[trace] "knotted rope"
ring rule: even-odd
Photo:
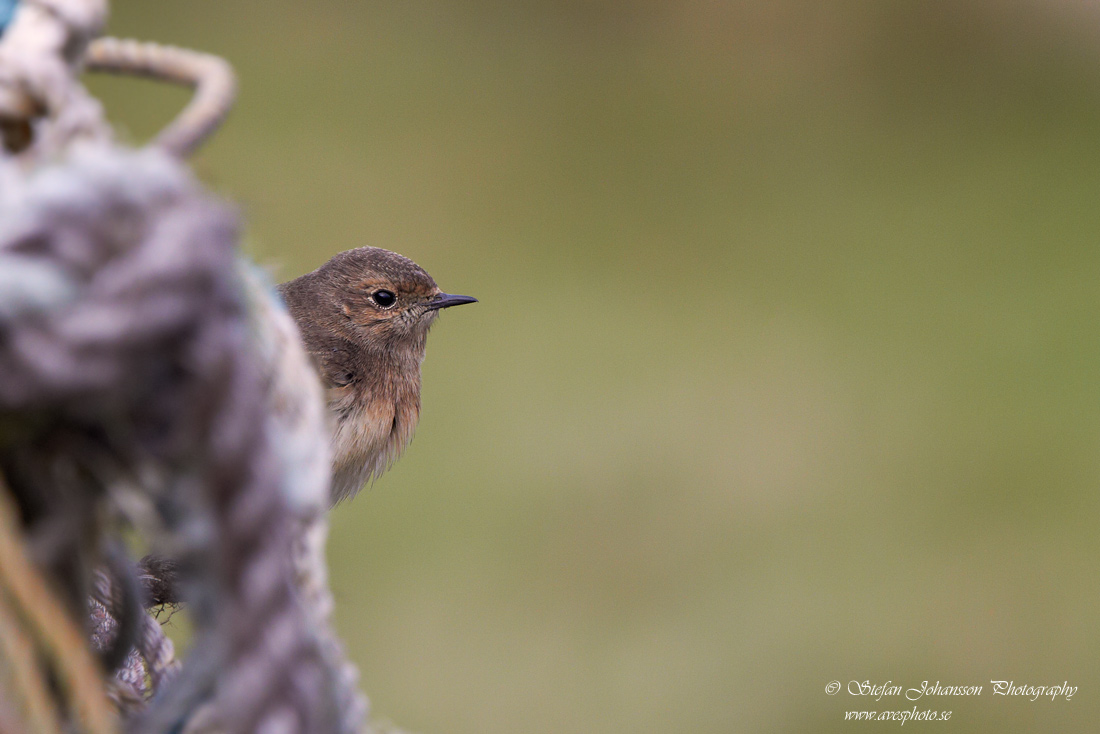
[[[247,314],[235,274],[236,229],[233,214],[201,192],[176,164],[156,153],[87,152],[33,177],[26,187],[0,200],[0,270],[6,277],[49,284],[31,291],[0,288],[0,431],[0,464],[19,503],[42,566],[70,592],[69,605],[78,609],[87,595],[88,572],[98,559],[95,541],[103,532],[95,508],[113,485],[141,476],[162,478],[147,490],[161,508],[192,591],[203,669],[219,671],[199,682],[185,670],[181,680],[192,683],[166,691],[172,726],[206,696],[211,696],[225,731],[253,731],[275,721],[301,732],[331,731],[334,703],[325,699],[330,686],[321,647],[291,585],[293,516],[280,486],[279,463],[265,427],[265,386],[251,357]]]
[[[0,476],[16,509],[0,536],[18,524],[34,562],[49,581],[32,596],[15,594],[31,570],[0,563],[0,632],[11,630],[0,650],[19,680],[0,689],[0,699],[18,698],[19,720],[34,731],[54,732],[70,722],[103,734],[114,728],[97,674],[76,653],[59,652],[58,635],[74,645],[90,613],[98,646],[109,653],[116,646],[126,658],[110,694],[133,731],[303,732],[358,731],[367,707],[329,622],[331,606],[323,555],[328,475],[328,444],[320,390],[291,320],[253,269],[241,268],[235,252],[237,229],[235,214],[203,191],[175,159],[193,151],[222,121],[236,92],[231,69],[216,57],[152,45],[95,38],[105,18],[105,0],[22,0],[0,42]],[[146,75],[196,87],[188,109],[144,152],[116,148],[101,109],[77,81],[85,63],[89,69]],[[196,623],[197,642],[181,671],[157,623],[141,611],[104,568],[123,517],[146,535],[154,550],[174,559],[178,587],[149,571],[152,588],[183,596]],[[55,712],[48,678],[71,682]],[[33,649],[54,650],[43,669]]]

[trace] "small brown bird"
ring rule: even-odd
[[[317,364],[333,419],[332,499],[336,502],[353,495],[370,479],[379,476],[400,455],[412,437],[420,413],[421,363],[424,358],[428,331],[441,309],[477,301],[473,297],[443,293],[429,274],[408,258],[380,248],[363,247],[338,254],[318,269],[278,287],[300,331],[304,345]]]

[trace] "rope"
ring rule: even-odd
[[[167,637],[155,618],[143,612],[137,619],[137,627],[134,631],[134,645],[123,665],[116,672],[116,680],[133,690],[142,705],[145,698],[170,683],[179,674],[180,664],[176,659],[173,643]],[[123,614],[127,600],[117,593],[115,584],[102,569],[95,571],[92,592],[92,640],[95,647],[102,651],[110,648],[120,635],[118,620]],[[146,675],[150,678],[147,684]]]
[[[103,24],[106,11],[104,0],[25,0],[18,6],[10,0],[0,1],[0,134],[7,150],[35,160],[76,140],[107,141],[111,134],[99,104],[76,81],[76,73],[83,63],[92,71],[142,76],[192,87],[195,95],[181,113],[158,135],[153,144],[176,157],[189,157],[223,122],[236,99],[236,79],[230,65],[217,56],[159,44],[109,38],[94,39]]]
[[[222,206],[203,195],[176,164],[159,152],[86,151],[36,176],[0,205],[0,272],[36,272],[54,287],[41,294],[0,290],[0,355],[0,451],[0,461],[31,528],[43,528],[32,544],[44,550],[45,565],[65,589],[81,588],[81,569],[94,564],[82,539],[99,534],[93,509],[117,475],[135,475],[145,466],[172,480],[154,492],[163,502],[200,639],[178,682],[158,696],[142,730],[172,729],[210,695],[224,732],[251,732],[278,721],[289,733],[334,731],[335,703],[324,653],[291,584],[293,519],[280,485],[279,460],[266,427],[265,387],[250,351],[246,313],[235,274],[236,221]],[[42,467],[64,467],[72,481],[60,482]],[[60,525],[71,530],[57,535],[44,529]],[[56,561],[84,557],[83,565]]]
[[[53,706],[52,698],[33,641],[10,606],[6,594],[0,592],[0,673],[4,683],[4,691],[14,696],[13,703],[7,700],[1,701],[13,709],[12,714],[17,715],[24,721],[26,730],[42,734],[60,734],[61,726]],[[5,579],[3,585],[10,583]]]
[[[305,732],[359,732],[367,706],[330,623],[332,605],[323,553],[328,495],[328,440],[320,389],[291,320],[256,273],[236,268],[236,216],[201,191],[176,161],[192,152],[222,123],[236,96],[232,69],[218,57],[154,44],[96,38],[106,17],[106,0],[22,0],[0,38],[0,379],[0,466],[16,503],[11,527],[0,526],[0,541],[13,545],[21,532],[33,556],[22,571],[0,563],[0,590],[17,601],[62,685],[61,694],[85,731],[98,734],[114,727],[94,663],[71,619],[99,621],[96,639],[119,656],[134,643],[110,690],[131,731]],[[145,153],[115,149],[101,107],[76,80],[83,64],[92,70],[141,75],[194,87],[193,99]],[[183,598],[195,620],[197,643],[181,670],[159,625],[146,614],[126,615],[116,580],[102,574],[104,539],[113,534],[120,509],[172,565],[145,564],[140,582],[165,597]],[[25,598],[25,576],[38,583],[46,601]],[[50,597],[41,577],[50,580],[59,598]],[[21,701],[34,699],[34,691],[20,688]],[[18,644],[2,653],[18,659]]]
[[[87,70],[141,76],[192,87],[195,91],[193,98],[176,119],[157,136],[153,144],[178,157],[188,157],[220,126],[234,104],[236,96],[236,80],[231,66],[219,57],[194,51],[148,42],[101,37],[90,44],[86,58]]]
[[[108,141],[111,135],[100,105],[75,80],[75,72],[91,39],[98,35],[106,19],[106,0],[21,0],[0,41],[0,137],[8,153],[18,154],[28,163],[42,160],[75,141]]]
[[[18,4],[18,0],[0,0],[0,34],[2,34],[11,20]]]
[[[16,517],[4,486],[0,482],[0,587],[27,619],[39,647],[44,649],[72,710],[83,727],[90,734],[111,734],[115,729],[115,720],[101,691],[98,667],[88,651],[82,636],[36,572],[15,539],[19,534],[16,524]],[[57,731],[53,717],[44,711],[44,687],[35,680],[34,668],[27,660],[29,642],[15,629],[3,629],[7,651],[17,663],[29,716],[34,722],[32,731]],[[14,626],[8,613],[4,627]]]

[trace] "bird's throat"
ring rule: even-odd
[[[335,419],[333,430],[333,499],[338,501],[354,494],[367,482],[381,475],[402,453],[410,441],[418,421],[420,409],[420,372],[418,364],[415,370],[383,371],[383,376],[373,375],[377,379],[357,381],[345,386],[330,388],[328,396],[330,410]]]

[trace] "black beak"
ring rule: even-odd
[[[479,300],[469,296],[441,293],[425,307],[429,311],[447,308],[454,306],[477,302]]]

